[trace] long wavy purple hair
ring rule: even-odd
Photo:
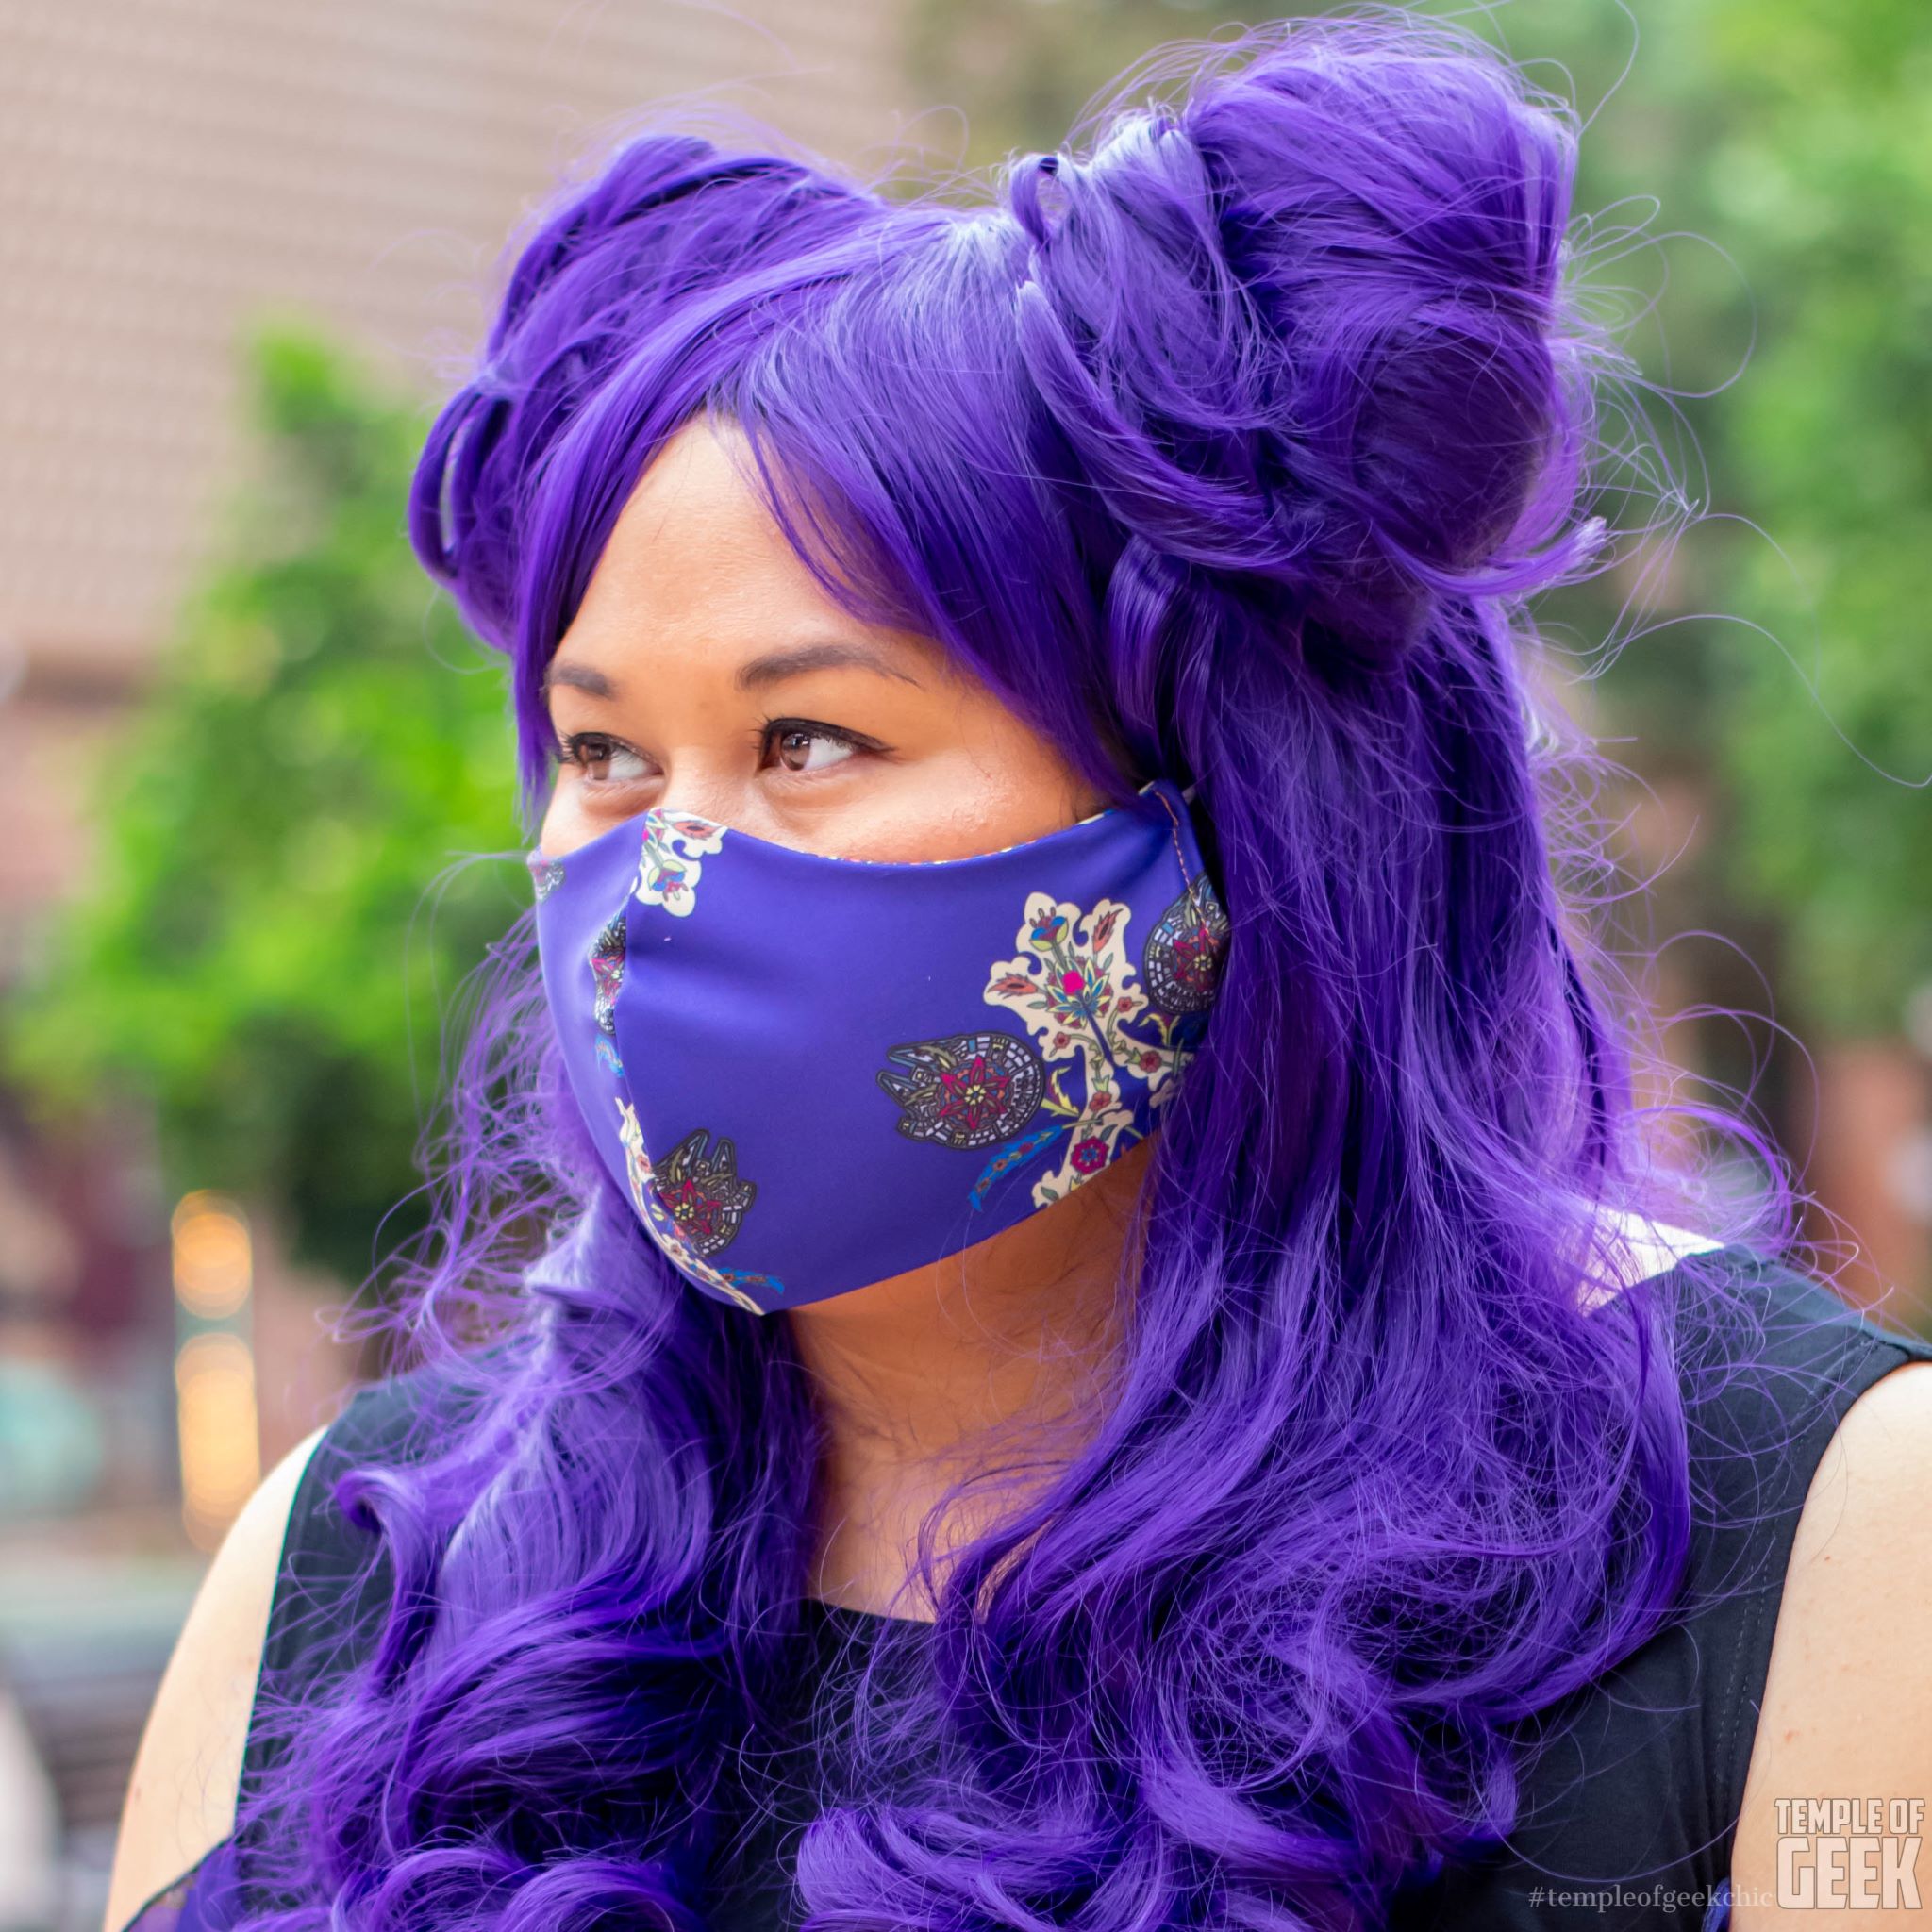
[[[1774,1150],[1740,1119],[1683,1106],[1672,1154],[1637,1089],[1650,1023],[1591,923],[1605,839],[1587,803],[1602,765],[1529,677],[1528,594],[1595,568],[1606,531],[1581,511],[1621,352],[1583,314],[1568,249],[1574,119],[1465,30],[1381,9],[1165,50],[1055,155],[1027,155],[974,194],[891,198],[793,159],[662,134],[637,139],[549,208],[515,263],[484,354],[428,434],[409,506],[422,562],[511,664],[525,810],[534,824],[553,757],[540,682],[629,492],[664,440],[701,411],[744,431],[757,481],[799,553],[848,608],[935,638],[1117,801],[1156,773],[1194,784],[1232,941],[1211,1028],[1158,1137],[1107,1400],[1063,1471],[1029,1488],[941,1574],[922,1674],[868,1679],[840,1728],[879,1795],[826,1807],[801,1844],[797,1883],[819,1928],[1369,1927],[1399,1878],[1511,1822],[1520,1770],[1510,1727],[1627,1656],[1670,1615],[1693,1520],[1679,1364],[1683,1303],[1728,1293],[1716,1269],[1602,1299],[1583,1290],[1616,1274],[1595,1207],[1783,1246],[1792,1216]],[[394,1338],[475,1398],[420,1456],[361,1465],[335,1484],[390,1567],[381,1643],[332,1697],[277,1713],[290,1751],[259,1811],[285,1903],[249,1926],[564,1930],[613,1924],[699,1926],[734,1754],[795,1674],[824,1424],[788,1329],[696,1295],[639,1229],[575,1116],[548,1032],[525,917],[481,974],[433,1163],[437,1224],[408,1266]],[[1742,1138],[1772,1177],[1748,1204],[1714,1185],[1713,1132]],[[945,1745],[890,1796],[884,1775]]]

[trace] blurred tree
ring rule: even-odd
[[[1724,410],[1726,470],[1768,540],[1740,546],[1724,606],[1761,622],[1770,637],[1737,628],[1722,634],[1720,738],[1737,800],[1739,886],[1785,922],[1792,989],[1802,1010],[1840,1037],[1900,1032],[1906,997],[1932,973],[1932,603],[1919,575],[1932,548],[1932,12],[1919,0],[1879,0],[1824,14],[1789,0],[1725,0],[1707,8],[1708,63],[1724,77],[1724,115],[1704,151],[1700,184],[1714,226],[1735,249],[1758,296],[1760,356]]]
[[[7,1018],[9,1074],[53,1113],[119,1093],[153,1107],[170,1189],[213,1186],[273,1207],[299,1257],[359,1282],[376,1258],[378,1223],[410,1190],[418,1124],[438,1093],[441,1011],[457,981],[513,916],[521,870],[486,862],[436,877],[458,855],[515,849],[510,746],[501,672],[422,575],[405,541],[402,502],[424,425],[304,324],[272,323],[257,333],[248,358],[258,458],[210,569],[191,594],[104,786],[98,865],[85,893],[44,936],[39,961]],[[384,1225],[380,1253],[422,1224],[412,1201]]]

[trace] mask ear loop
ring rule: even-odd
[[[1170,833],[1180,872],[1186,886],[1191,891],[1195,882],[1195,876],[1189,866],[1181,841],[1179,820],[1172,805],[1162,791],[1157,789],[1155,796],[1170,819]],[[1179,793],[1184,801],[1190,801],[1194,787],[1191,786]]]

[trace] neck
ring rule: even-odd
[[[1151,1141],[1143,1141],[1060,1201],[946,1260],[786,1312],[800,1357],[815,1385],[826,1431],[821,1512],[810,1592],[832,1603],[930,1618],[931,1594],[911,1574],[920,1522],[956,1480],[997,1466],[1006,1496],[1049,1481],[1084,1441],[1119,1338],[1118,1288]],[[940,1555],[991,1526],[992,1507],[975,1498],[940,1524]]]

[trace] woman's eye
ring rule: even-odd
[[[594,784],[627,783],[647,776],[644,761],[634,750],[601,733],[577,733],[563,739],[560,747],[561,760],[578,770],[586,779]]]
[[[856,754],[874,747],[835,728],[797,720],[770,721],[761,730],[761,743],[776,764],[790,774],[809,774],[824,772],[847,762]],[[578,732],[559,736],[557,746],[559,762],[573,769],[584,783],[594,788],[627,786],[652,777],[655,772],[648,759],[625,742],[602,732]]]
[[[770,740],[784,769],[797,774],[823,770],[848,760],[859,748],[856,741],[827,728],[800,723],[777,724],[770,728]],[[824,749],[829,749],[831,756],[819,755]]]

